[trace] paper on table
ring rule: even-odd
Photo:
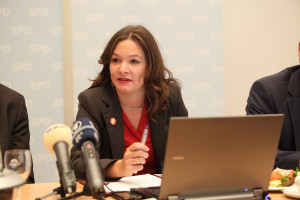
[[[109,182],[108,186],[110,190],[107,189],[107,187],[105,187],[105,191],[108,193],[112,191],[115,192],[126,191],[130,191],[130,188],[143,187],[156,187],[161,185],[161,178],[158,177],[150,174],[147,174],[143,175],[138,175],[134,176],[126,177],[121,178],[119,181],[113,182]]]

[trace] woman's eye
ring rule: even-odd
[[[115,58],[113,58],[112,61],[114,63],[118,63],[119,61],[119,59]]]
[[[140,62],[137,60],[131,60],[131,63],[138,64]]]

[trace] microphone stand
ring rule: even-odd
[[[60,186],[54,189],[53,188],[53,192],[46,195],[45,196],[36,198],[35,200],[41,200],[56,194],[61,194],[59,195],[63,198],[65,198],[66,194],[63,188],[62,183],[60,178]]]
[[[78,193],[73,194],[67,197],[66,198],[66,193],[64,190],[62,181],[61,174],[60,175],[60,186],[54,189],[53,188],[53,192],[46,195],[45,196],[36,198],[35,200],[41,200],[49,197],[53,195],[59,194],[60,196],[59,200],[64,200],[73,199],[76,197],[82,196],[83,195],[88,196],[92,196],[94,199],[103,200],[105,196],[105,192],[104,190],[96,193],[93,193],[93,196],[92,194],[88,186],[89,186],[88,181],[86,181],[86,183],[84,185],[83,191]],[[57,164],[58,169],[59,173],[61,173],[60,167],[61,166]]]
[[[63,200],[72,199],[76,197],[82,196],[82,195],[87,196],[91,196],[94,198],[92,199],[104,200],[105,196],[105,193],[103,189],[103,192],[95,194],[96,195],[92,195],[90,190],[88,186],[88,182],[85,183],[87,184],[85,184],[82,192],[76,193],[67,197],[60,199]]]
[[[88,185],[87,181],[82,191],[74,194],[67,197],[66,198],[66,193],[64,191],[62,184],[58,187],[54,189],[53,188],[53,192],[46,195],[45,196],[36,198],[35,200],[41,200],[49,197],[53,195],[60,194],[61,198],[60,196],[59,200],[63,200],[74,199],[77,197],[85,195],[86,196],[91,196],[91,194],[90,190],[88,186]],[[99,195],[95,197],[93,196],[94,199],[103,200],[105,196],[105,193],[103,192],[104,193],[103,195]],[[60,182],[61,184],[61,181]]]

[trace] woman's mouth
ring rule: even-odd
[[[124,78],[119,78],[118,81],[121,82],[128,82],[132,80],[125,78]]]

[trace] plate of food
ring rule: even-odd
[[[299,170],[297,167],[296,171],[292,169],[285,169],[277,168],[273,170],[273,171],[270,178],[269,186],[268,190],[271,191],[281,191],[287,187],[292,185],[294,182],[296,176],[297,176]]]
[[[282,191],[284,194],[290,197],[297,198],[299,199],[300,197],[300,192],[297,186],[293,185],[294,186],[287,187]]]

